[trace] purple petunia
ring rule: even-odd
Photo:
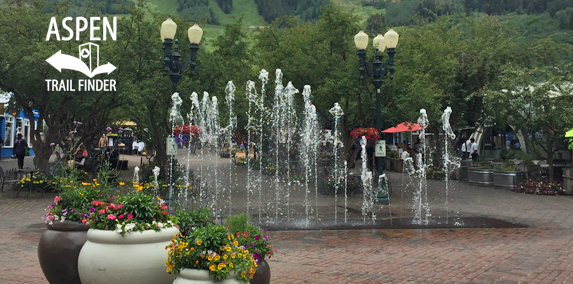
[[[255,236],[255,238],[257,241],[260,240],[260,236],[256,235],[258,236]]]

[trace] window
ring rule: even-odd
[[[23,122],[23,128],[22,126],[23,131],[22,132],[23,136],[26,140],[28,144],[28,147],[31,147],[30,140],[30,123],[29,119],[24,119]]]
[[[5,143],[5,147],[13,147],[14,141],[15,140],[14,133],[14,117],[10,115],[6,115],[5,120],[6,118],[5,129],[5,138],[4,136]]]

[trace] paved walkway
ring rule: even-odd
[[[527,228],[484,229],[416,229],[412,230],[388,229],[329,231],[288,231],[268,232],[278,253],[269,262],[272,273],[271,283],[421,283],[475,283],[491,284],[528,283],[573,283],[573,196],[535,196],[514,193],[504,189],[474,186],[464,182],[455,182],[450,185],[448,194],[449,204],[445,205],[444,182],[428,181],[428,188],[431,219],[444,221],[443,213],[447,211],[450,217],[460,216],[487,217],[528,225]],[[45,228],[40,218],[53,196],[34,194],[31,198],[26,195],[15,199],[9,191],[0,195],[0,283],[47,283],[38,264],[37,253],[37,244]],[[390,172],[393,188],[392,205],[381,208],[380,217],[390,209],[394,218],[411,219],[412,191],[416,184],[407,185],[400,174]],[[0,165],[5,169],[10,167],[11,160],[1,160]],[[128,157],[135,164],[138,156]]]

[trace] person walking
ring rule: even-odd
[[[105,134],[102,134],[102,135],[99,140],[98,142],[98,146],[99,148],[103,148],[108,146],[108,139]]]
[[[464,141],[461,148],[462,152],[462,160],[466,160],[469,159],[469,156],[471,152],[471,147],[472,143],[471,143],[470,139],[468,139]]]
[[[479,154],[478,153],[478,146],[473,137],[469,140],[471,141],[470,154],[471,152],[472,161],[476,162],[478,158]]]
[[[23,169],[24,162],[24,158],[26,154],[26,150],[28,149],[27,141],[26,140],[22,138],[22,134],[18,134],[13,149],[13,155],[15,155],[18,160],[18,167],[19,169]]]

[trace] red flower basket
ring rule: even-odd
[[[377,129],[373,127],[368,128],[364,128],[360,127],[355,129],[350,133],[351,137],[355,139],[360,139],[364,135],[368,142],[374,142],[378,140],[379,138],[379,134]]]

